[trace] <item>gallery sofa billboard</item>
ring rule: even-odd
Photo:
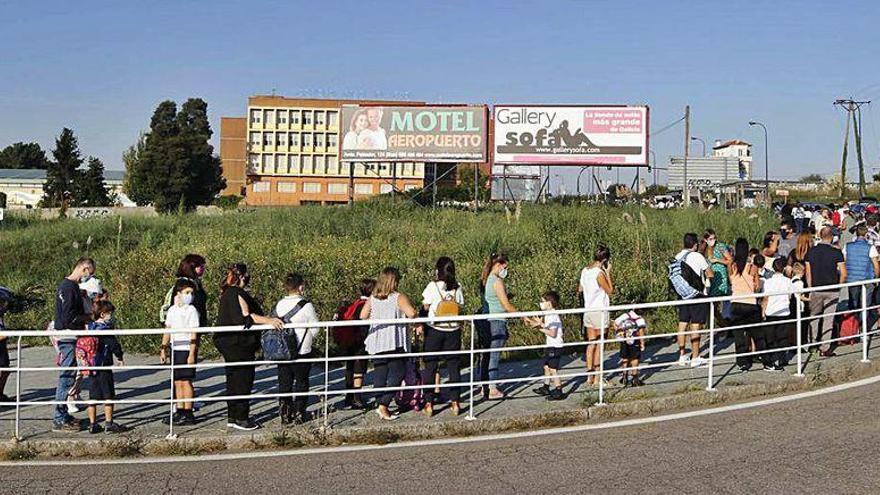
[[[362,162],[379,161],[479,162],[485,162],[487,150],[487,111],[485,106],[370,106],[348,105],[342,107],[342,134],[341,160]]]
[[[647,106],[514,106],[494,107],[494,163],[527,165],[608,165],[631,166],[647,165],[649,111]]]

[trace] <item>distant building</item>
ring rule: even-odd
[[[713,149],[713,157],[730,157],[737,158],[740,162],[743,173],[741,179],[746,180],[752,178],[752,144],[741,140],[732,140],[724,142],[720,140],[716,140]]]
[[[6,195],[7,208],[35,208],[43,196],[43,188],[46,178],[46,170],[38,169],[0,169],[0,192]],[[123,193],[122,188],[124,171],[114,170],[105,170],[104,175],[106,188],[111,195],[115,194],[120,202],[125,206],[135,206]]]
[[[293,98],[279,96],[253,96],[248,98],[247,117],[222,117],[220,133],[220,154],[227,187],[221,194],[243,196],[246,204],[268,206],[314,204],[334,204],[347,202],[353,185],[352,197],[356,200],[397,190],[404,191],[423,187],[433,179],[434,167],[421,162],[387,163],[355,163],[353,167],[339,160],[340,135],[345,132],[346,123],[340,122],[341,108],[347,104],[422,104],[418,102],[405,102]],[[438,176],[448,170],[453,165],[438,165]],[[455,173],[449,173],[448,180],[455,181]]]

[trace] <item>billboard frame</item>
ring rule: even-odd
[[[502,104],[493,104],[492,113],[493,127],[492,160],[492,165],[496,164],[495,157],[495,146],[494,139],[497,134],[497,123],[495,119],[496,108],[503,107],[553,108],[629,108],[640,107],[645,109],[645,126],[646,130],[645,149],[645,163],[631,164],[609,164],[600,162],[590,163],[585,163],[577,161],[568,161],[562,160],[549,163],[532,164],[530,165],[553,166],[571,166],[590,167],[595,166],[629,168],[650,168],[650,106],[646,104],[637,105],[633,104],[524,104],[507,103]],[[500,165],[509,164],[501,161]]]

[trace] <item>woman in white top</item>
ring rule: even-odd
[[[313,304],[304,298],[305,283],[302,274],[291,273],[285,276],[284,288],[288,295],[277,302],[273,312],[286,323],[315,323],[319,321]],[[310,387],[309,378],[311,367],[311,362],[297,361],[277,365],[279,394],[300,394],[308,392]],[[279,414],[282,424],[301,424],[310,420],[312,415],[307,411],[308,395],[298,395],[293,398],[289,396],[279,398]],[[312,344],[319,331],[319,327],[305,328],[295,328],[297,357],[310,357],[312,350]]]
[[[422,303],[430,318],[437,316],[439,306],[441,316],[453,316],[453,313],[459,313],[464,303],[463,291],[455,276],[455,266],[452,259],[444,256],[437,259],[435,279],[426,286],[422,294]],[[424,352],[457,351],[461,349],[461,324],[457,322],[431,322],[425,328]],[[460,371],[460,354],[426,356],[423,372],[423,383],[439,383],[439,362],[445,359],[450,383],[457,383],[461,382]],[[457,387],[448,388],[453,416],[460,413],[459,401],[461,390]],[[425,390],[426,405],[423,411],[429,418],[433,413],[433,405],[435,390],[430,388]]]
[[[346,133],[343,139],[342,148],[344,150],[354,150],[359,148],[359,137],[362,131],[367,128],[368,123],[366,109],[359,109],[354,113],[350,122],[349,129]]]
[[[386,354],[402,354],[410,351],[410,340],[407,324],[371,324],[365,342],[367,353],[373,356],[374,375],[374,388],[399,387],[405,375],[406,358],[402,357],[382,358]],[[408,297],[397,292],[401,273],[395,268],[387,266],[379,275],[374,291],[361,310],[361,320],[383,320],[409,318],[415,318],[418,314]],[[392,415],[388,408],[396,391],[383,391],[379,394],[377,413],[382,419],[389,420],[397,419],[398,415]]]
[[[611,253],[609,248],[600,244],[595,251],[593,262],[582,270],[578,287],[578,293],[583,294],[585,311],[584,318],[585,336],[588,343],[586,351],[586,366],[588,372],[594,372],[598,367],[600,358],[599,345],[591,342],[598,341],[603,331],[608,328],[610,323],[608,311],[602,309],[610,305],[610,295],[614,292],[610,273],[611,269],[610,257]],[[587,379],[587,385],[598,385],[600,377],[596,375],[590,375]]]

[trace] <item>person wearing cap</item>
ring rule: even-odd
[[[11,372],[7,370],[10,366],[10,359],[7,344],[7,338],[4,334],[0,333],[0,399],[0,403],[7,402],[12,402],[12,399],[5,395],[5,387]],[[0,287],[0,332],[6,329],[5,325],[4,316],[8,309],[13,297],[12,291],[5,287]]]

